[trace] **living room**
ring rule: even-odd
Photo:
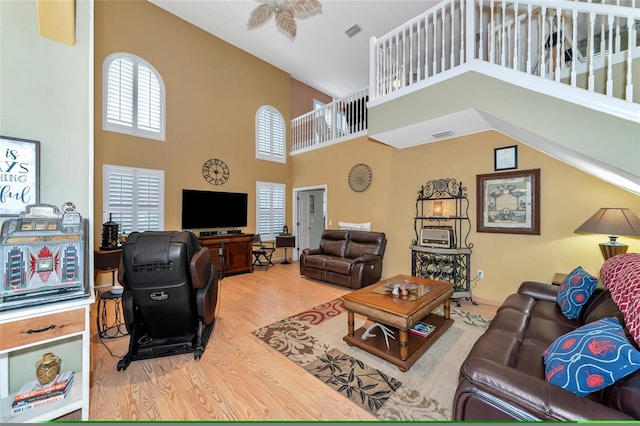
[[[484,270],[486,277],[475,282],[472,294],[480,303],[497,305],[524,280],[550,282],[556,272],[567,272],[579,265],[596,275],[603,261],[597,246],[607,236],[574,234],[574,230],[601,207],[626,207],[640,214],[640,197],[587,174],[493,130],[399,151],[365,137],[288,158],[286,165],[255,160],[255,114],[260,105],[274,105],[288,122],[296,114],[291,107],[294,83],[286,73],[214,37],[147,2],[94,2],[94,27],[86,3],[79,1],[78,46],[74,51],[37,37],[37,24],[28,8],[3,3],[2,23],[4,40],[12,40],[7,51],[3,45],[2,114],[2,134],[42,141],[42,202],[58,205],[71,200],[93,225],[93,247],[100,245],[100,225],[104,220],[102,209],[102,166],[106,164],[165,170],[165,229],[180,228],[180,195],[183,188],[212,189],[202,177],[201,166],[208,158],[223,158],[230,167],[230,179],[219,189],[250,193],[249,212],[253,212],[256,180],[286,183],[288,195],[295,188],[322,184],[327,186],[327,227],[335,227],[338,221],[372,222],[372,228],[387,233],[388,244],[384,264],[384,277],[409,272],[416,195],[421,186],[431,179],[453,178],[465,184],[472,202],[470,213],[473,225],[470,240],[474,244],[471,271]],[[166,143],[102,131],[102,62],[112,52],[130,52],[139,55],[159,69],[167,87],[167,134]],[[494,148],[518,145],[518,169],[541,169],[541,235],[518,235],[475,232],[476,175],[493,172]],[[268,299],[273,296],[261,270],[244,277],[249,285],[236,288],[241,295],[260,299],[265,306],[278,312],[274,320],[341,295],[343,289],[321,286],[312,298],[299,291],[291,292],[295,305],[284,298]],[[369,190],[355,194],[346,183],[349,170],[356,163],[367,163],[374,173]],[[238,351],[225,357],[230,370],[250,361],[249,355]],[[640,252],[640,239],[621,237],[631,252]],[[293,202],[287,195],[287,221],[291,225]],[[245,419],[252,415],[242,411],[229,414],[228,418]],[[255,231],[255,217],[250,214],[246,233]],[[232,332],[214,335],[213,340],[233,338]],[[274,355],[271,360],[285,370],[288,365]],[[138,418],[147,420],[144,407],[137,407]],[[348,417],[351,406],[339,415],[358,420],[358,414]],[[269,413],[270,407],[259,406],[258,413]],[[308,404],[321,404],[320,399],[310,399]],[[93,47],[89,32],[95,31]],[[207,349],[215,354],[214,343]]]

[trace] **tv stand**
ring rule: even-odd
[[[201,232],[198,240],[200,245],[209,249],[211,259],[211,263],[215,264],[218,275],[222,273],[222,267],[219,254],[220,247],[223,248],[225,265],[224,270],[225,275],[229,275],[249,272],[253,272],[252,258],[253,234],[234,233],[228,234],[221,234],[203,235]],[[231,231],[210,231],[213,232],[233,232]]]
[[[223,230],[221,231],[201,231],[199,234],[200,237],[212,236],[219,235],[233,235],[242,234],[242,230]]]

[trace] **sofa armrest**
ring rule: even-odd
[[[306,255],[314,255],[321,254],[324,252],[319,248],[313,249],[307,248],[303,250],[303,254]]]
[[[518,293],[530,296],[537,300],[556,301],[559,288],[559,286],[538,282],[526,281],[522,282],[518,290]]]
[[[460,388],[467,388],[461,393],[483,393],[491,395],[491,404],[507,412],[525,412],[537,418],[544,420],[592,420],[633,419],[621,412],[603,405],[586,397],[581,397],[549,383],[545,380],[483,358],[470,358],[465,361],[460,372]],[[461,392],[457,391],[455,405],[458,401]],[[465,381],[472,387],[464,386]]]

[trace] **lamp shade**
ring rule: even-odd
[[[599,244],[603,256],[606,260],[618,254],[627,253],[628,245],[622,244],[616,241],[618,235],[633,236],[640,235],[640,219],[632,213],[629,209],[623,208],[601,208],[591,217],[575,230],[576,233],[585,233],[608,234],[610,239],[608,242]]]
[[[613,235],[636,236],[640,235],[640,219],[627,208],[601,208],[586,221],[575,230],[576,233],[589,233]]]

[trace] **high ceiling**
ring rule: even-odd
[[[152,3],[243,50],[287,72],[294,78],[333,97],[341,97],[368,86],[369,74],[369,41],[372,36],[380,37],[419,14],[438,4],[440,0],[358,0],[354,1],[320,0],[323,12],[304,18],[296,18],[297,32],[294,41],[277,28],[273,16],[258,28],[248,30],[246,24],[252,10],[262,3],[257,0],[147,0]],[[351,38],[344,33],[356,24],[362,30]]]

